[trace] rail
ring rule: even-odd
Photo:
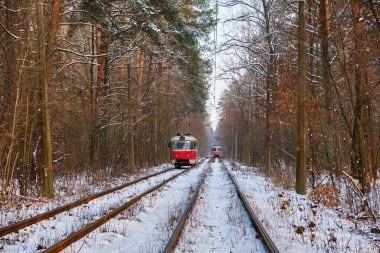
[[[166,170],[145,176],[143,177],[127,183],[95,194],[65,205],[44,213],[38,215],[25,220],[20,221],[5,227],[0,228],[0,237],[4,236],[13,232],[17,232],[19,230],[37,223],[41,221],[46,220],[52,217],[61,213],[72,209],[81,205],[86,204],[91,201],[98,198],[111,193],[122,189],[148,179],[155,176],[174,170],[174,167]]]
[[[59,252],[67,247],[73,243],[79,240],[91,232],[119,214],[131,206],[139,201],[145,196],[157,190],[164,185],[169,182],[186,172],[190,170],[187,169],[173,176],[154,187],[153,187],[139,195],[135,197],[121,206],[110,213],[106,215],[84,227],[80,230],[72,234],[66,238],[53,245],[44,251],[44,253],[52,253]]]
[[[273,241],[272,241],[270,237],[254,212],[252,208],[249,204],[248,201],[245,196],[242,192],[235,179],[230,173],[225,164],[222,162],[223,165],[228,174],[232,181],[238,193],[239,197],[242,201],[246,209],[253,224],[257,230],[267,248],[270,253],[280,253]]]
[[[193,208],[195,204],[201,187],[203,183],[207,173],[209,170],[210,166],[209,165],[208,169],[203,172],[191,199],[185,210],[181,216],[174,231],[173,232],[167,244],[164,249],[163,253],[169,253],[173,251],[177,243],[188,216]],[[214,158],[213,158],[209,160],[210,163],[214,161]]]

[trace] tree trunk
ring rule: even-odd
[[[51,130],[50,129],[49,103],[48,100],[48,82],[49,78],[48,76],[49,72],[47,68],[47,64],[45,44],[45,36],[44,13],[44,7],[41,3],[38,6],[38,14],[39,28],[38,33],[39,49],[40,71],[40,84],[42,96],[42,125],[43,147],[43,151],[44,169],[43,173],[44,183],[44,187],[43,194],[45,197],[52,198],[54,197],[54,182],[52,162]]]
[[[234,153],[234,160],[237,161],[238,159],[238,154],[237,150],[238,142],[238,136],[236,128],[235,131],[235,138]]]
[[[140,104],[141,97],[141,93],[143,78],[144,57],[143,47],[143,43],[142,41],[139,53],[138,69],[137,82],[137,86],[136,105],[139,106]]]
[[[158,88],[156,84],[155,82],[153,85],[154,109],[153,107],[154,113],[154,147],[153,162],[156,167],[158,164],[158,157],[159,159],[158,150],[158,97],[157,99],[158,93]]]
[[[51,76],[51,72],[53,65],[53,58],[54,48],[56,44],[58,27],[60,22],[60,12],[62,4],[62,0],[54,0],[52,6],[51,23],[49,40],[47,46],[47,67],[48,83],[50,80]]]
[[[248,163],[251,167],[253,164],[254,154],[253,135],[253,102],[252,91],[253,81],[251,77],[249,80],[249,92],[248,111],[248,141],[249,139],[248,146]]]
[[[330,76],[330,72],[329,47],[329,40],[328,36],[329,32],[329,18],[330,14],[329,9],[329,0],[320,0],[320,17],[321,27],[320,31],[321,43],[322,73],[322,80],[325,93],[324,95],[325,101],[325,112],[323,130],[325,138],[324,149],[325,147],[325,156],[327,163],[328,170],[330,174],[331,180],[333,181],[334,166],[333,147],[333,132],[332,115],[333,107],[332,100],[333,88]]]
[[[264,170],[265,176],[271,176],[272,174],[271,158],[272,154],[272,129],[271,125],[272,109],[272,89],[274,85],[275,63],[275,55],[273,43],[273,38],[272,34],[270,30],[270,21],[271,21],[270,17],[269,8],[265,0],[262,0],[262,2],[264,13],[265,23],[266,37],[270,55],[267,69],[266,84],[267,85],[266,92],[267,93],[266,98],[266,117],[265,140],[265,151],[264,166]]]
[[[129,171],[134,171],[135,167],[135,160],[134,139],[134,115],[133,111],[134,107],[133,105],[132,88],[131,71],[131,67],[128,63],[127,67],[128,97],[128,104],[129,110],[128,114],[129,120],[128,119],[129,131],[129,138],[130,136],[129,143]]]
[[[305,2],[301,0],[299,3],[299,28],[298,39],[299,43],[298,48],[298,96],[297,121],[297,150],[296,173],[296,192],[303,195],[307,193],[307,168],[306,163],[307,159],[306,146],[306,112],[305,108],[304,103],[306,92],[306,68],[307,64],[306,47],[306,40],[305,17],[305,12],[304,10]]]
[[[363,56],[364,52],[364,43],[363,38],[364,34],[363,27],[363,16],[363,3],[359,0],[352,0],[352,17],[353,21],[354,43],[355,51],[354,56],[355,82],[355,93],[354,124],[352,136],[352,148],[351,165],[353,177],[359,180],[362,185],[362,190],[365,192],[369,190],[369,185],[370,171],[368,168],[367,154],[366,149],[365,130],[367,130],[366,124],[368,120],[364,114],[364,109],[368,102],[369,98],[365,100],[365,69]]]
[[[90,165],[90,173],[94,174],[95,161],[96,147],[97,149],[96,138],[97,138],[96,131],[96,102],[94,88],[94,57],[91,57],[90,74],[90,78],[89,76],[90,81],[89,85],[90,95],[91,100],[90,117],[89,141],[89,154],[88,161]],[[92,27],[91,35],[91,39],[90,43],[91,47],[91,54],[95,56],[95,29],[96,28]]]
[[[11,35],[6,35],[3,43],[7,51],[2,60],[4,63],[5,72],[4,83],[0,82],[0,154],[0,161],[1,189],[2,201],[8,197],[8,184],[9,176],[8,157],[10,156],[9,151],[10,146],[9,141],[10,132],[12,127],[11,117],[14,103],[15,103],[15,96],[14,96],[16,89],[15,85],[16,79],[15,73],[17,72],[17,68],[15,58],[17,57],[16,52],[16,45],[15,40]],[[7,30],[13,33],[15,32],[14,26],[16,22],[15,13],[10,11],[12,9],[17,9],[16,1],[12,0],[8,0],[4,2],[6,7],[10,9],[6,11],[5,20],[5,26]]]
[[[94,154],[93,162],[92,166],[99,168],[103,166],[102,162],[104,162],[102,158],[104,154],[101,153],[104,152],[101,144],[103,136],[101,135],[106,131],[102,127],[104,123],[105,118],[104,107],[105,79],[106,71],[106,56],[108,52],[108,44],[107,37],[105,32],[106,28],[106,25],[102,24],[101,28],[97,32],[97,37],[96,41],[97,47],[97,55],[99,55],[97,62],[97,84],[95,99],[95,122],[93,138],[94,138],[93,143],[94,147],[93,148]]]
[[[375,160],[374,162],[373,173],[374,178],[375,182],[378,178],[377,173],[378,173],[378,169],[380,168],[380,128],[379,128],[377,144],[376,146],[377,148],[377,153],[375,153]]]

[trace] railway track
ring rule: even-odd
[[[189,171],[189,169],[186,169],[181,172],[165,180],[161,183],[140,194],[113,211],[91,223],[87,225],[78,231],[70,235],[64,239],[53,245],[44,251],[44,253],[52,253],[59,252],[67,247],[73,243],[81,239],[97,228],[104,224],[133,205],[139,201],[145,196],[157,190],[169,182],[173,180],[179,176]]]
[[[91,201],[117,191],[136,184],[143,181],[148,179],[174,170],[176,168],[171,168],[166,170],[145,176],[127,183],[121,185],[92,195],[81,199],[76,201],[54,209],[50,211],[41,214],[15,223],[4,227],[0,228],[0,238],[11,233],[19,231],[19,230],[48,219],[53,217],[59,214],[70,210],[74,208],[88,203]]]
[[[136,196],[115,209],[112,209],[109,213],[86,225],[76,232],[72,233],[67,237],[46,249],[44,253],[59,252],[76,242],[118,215],[141,200],[145,196],[157,190],[169,182],[188,171],[188,168],[174,175],[155,186]],[[49,218],[80,205],[87,203],[92,200],[134,184],[144,180],[172,170],[174,169],[170,169],[157,173],[155,173],[128,183],[88,197],[37,216],[0,229],[0,232],[7,234],[30,225]],[[175,250],[187,219],[189,216],[199,197],[199,193],[211,168],[211,164],[215,160],[210,158],[208,167],[203,171],[195,189],[187,206],[179,218],[176,227],[167,243],[163,252],[167,253]],[[236,190],[237,194],[243,203],[242,206],[245,208],[250,219],[257,232],[260,236],[265,247],[261,248],[268,250],[265,252],[277,253],[279,252],[275,245],[249,205],[246,198],[240,189],[234,177],[229,172],[225,164],[221,161],[221,165],[226,172],[225,175],[226,179],[230,178]]]
[[[183,228],[188,217],[196,202],[196,200],[199,194],[200,189],[203,184],[206,177],[206,175],[210,168],[210,164],[209,167],[203,172],[195,190],[191,199],[185,210],[181,216],[176,227],[171,236],[163,252],[164,253],[168,253],[173,251],[175,247],[179,237],[180,237],[182,229]],[[208,162],[210,163],[214,162],[214,158],[213,158]]]
[[[269,252],[272,253],[278,253],[280,252],[270,237],[254,212],[252,208],[249,204],[244,194],[241,190],[235,179],[229,171],[224,163],[222,161],[222,165],[227,172],[234,185],[236,189],[240,199],[241,199],[244,206],[249,215],[250,219],[252,222],[254,226],[260,235]]]
[[[268,252],[273,253],[279,253],[279,251],[274,243],[271,239],[268,233],[267,233],[251,207],[248,202],[245,196],[240,189],[234,177],[232,176],[223,162],[221,162],[222,166],[227,172],[237,192],[239,197],[242,201],[243,205],[246,210],[253,225],[261,237],[266,248]],[[181,233],[188,217],[195,204],[199,194],[199,191],[205,179],[207,171],[205,171],[202,176],[192,197],[190,202],[181,216],[176,227],[173,232],[163,252],[168,253],[173,252],[181,235]],[[215,160],[213,158],[212,162]]]

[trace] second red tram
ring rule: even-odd
[[[197,164],[198,160],[197,139],[190,135],[182,134],[177,134],[176,136],[172,137],[169,143],[171,162],[176,168],[180,168],[182,166],[193,166]]]
[[[221,146],[217,145],[214,145],[212,148],[212,155],[215,157],[221,157],[222,155]]]

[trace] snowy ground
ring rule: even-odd
[[[287,190],[275,186],[271,181],[264,178],[257,168],[242,167],[239,169],[232,169],[230,165],[228,166],[240,186],[242,191],[246,193],[247,198],[280,252],[294,253],[305,252],[335,252],[380,253],[380,235],[368,233],[370,224],[366,221],[352,221],[348,220],[337,211],[322,205],[314,203],[304,196],[297,195],[294,190]]]
[[[0,248],[4,252],[40,252],[40,250],[45,249],[66,236],[78,230],[89,223],[118,207],[144,191],[158,184],[181,171],[173,170],[142,182],[107,195],[94,200],[85,205],[80,206],[69,211],[58,215],[46,221],[43,221],[19,231],[19,233],[13,233],[3,237],[0,240]],[[24,219],[35,215],[50,209],[50,205],[32,205],[28,207],[26,212],[5,213],[4,217],[10,217],[13,222],[14,217],[21,217]],[[130,212],[134,212],[133,208]]]
[[[59,179],[55,182],[56,196],[53,202],[43,199],[34,199],[32,198],[24,200],[18,200],[16,205],[0,205],[0,227],[6,226],[12,223],[29,218],[48,211],[65,204],[73,202],[91,194],[94,194],[123,184],[153,173],[168,169],[173,166],[169,164],[165,164],[158,166],[149,168],[141,171],[137,174],[131,175],[125,175],[118,178],[106,179],[108,178],[93,178],[85,176],[79,176],[76,178],[68,180],[64,179]]]
[[[64,252],[76,252],[81,248],[81,252],[97,253],[110,252],[121,253],[125,252],[132,253],[149,253],[160,252],[165,246],[176,224],[178,217],[188,201],[194,188],[198,181],[201,174],[208,164],[203,162],[200,166],[179,177],[162,188],[159,192],[155,192],[143,198],[143,201],[137,206],[132,214],[124,214],[112,220],[92,233],[83,240],[78,241]]]
[[[248,216],[227,173],[218,159],[211,165],[211,169],[207,175],[204,185],[199,195],[195,206],[190,216],[177,246],[175,252],[224,252],[228,253],[233,252],[266,252],[262,240],[256,238],[257,233],[251,224]]]
[[[278,187],[262,176],[258,169],[240,166],[236,169],[226,162],[227,166],[234,176],[260,219],[280,251],[289,253],[300,252],[334,252],[379,253],[380,235],[369,233],[370,224],[366,221],[349,220],[339,212],[322,205],[317,205],[305,197],[295,194],[294,190],[288,190]],[[159,190],[143,198],[143,200],[76,243],[68,247],[64,252],[125,252],[140,253],[161,252],[177,223],[178,218],[187,204],[202,173],[209,165],[206,161],[177,178]],[[175,252],[235,252],[264,252],[261,241],[256,234],[228,176],[222,167],[221,161],[216,160],[211,166],[194,208],[187,222]],[[132,198],[143,191],[156,185],[180,170],[176,170],[126,188],[108,196],[105,196],[73,210],[4,237],[0,238],[0,252],[39,252],[81,227]],[[3,206],[0,215],[1,226],[50,210],[58,205],[78,199],[82,194],[64,195],[52,203],[46,202],[36,204],[32,202],[21,202],[16,206]],[[118,179],[105,187],[94,187],[86,192],[97,192],[126,182]],[[152,168],[128,180],[165,169],[167,165]]]

